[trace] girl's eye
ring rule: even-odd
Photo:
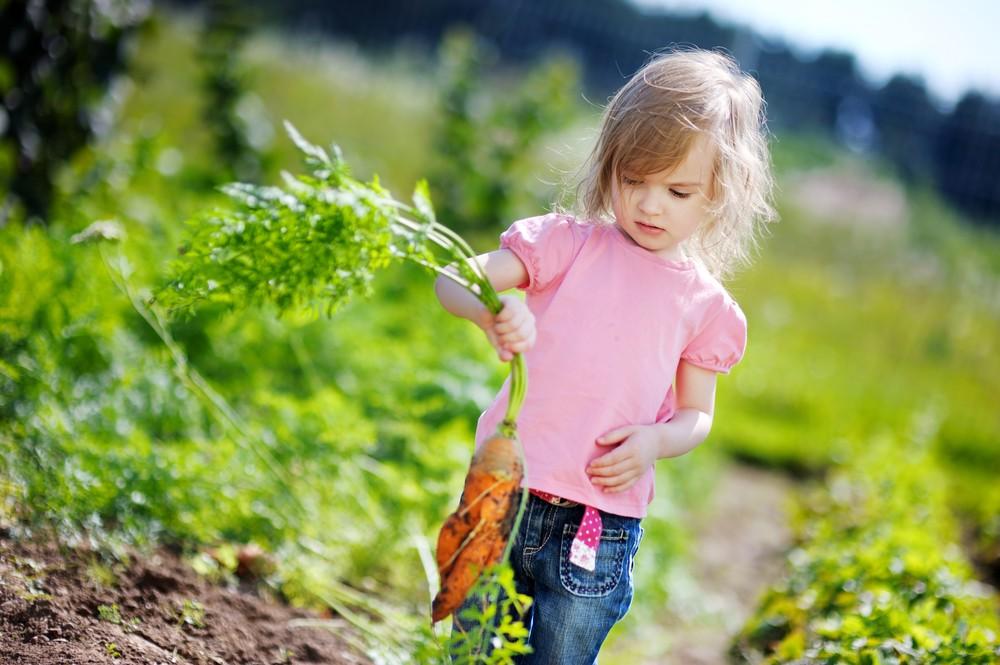
[[[622,182],[626,185],[630,186],[634,186],[640,184],[640,181],[625,175],[622,175]]]
[[[685,193],[679,192],[675,190],[670,190],[672,194],[676,197],[680,199],[684,199],[689,197],[692,194],[688,193]]]

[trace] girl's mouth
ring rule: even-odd
[[[664,229],[657,227],[645,224],[637,221],[636,223],[639,228],[645,232],[652,235],[656,235],[664,232]]]

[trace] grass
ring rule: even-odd
[[[905,433],[918,415],[925,415],[939,462],[948,474],[953,502],[992,543],[1000,542],[1000,490],[993,489],[1000,464],[1000,356],[995,349],[1000,320],[1000,239],[966,224],[924,187],[907,191],[910,219],[899,234],[872,233],[849,220],[820,221],[779,195],[782,218],[754,266],[728,285],[748,315],[750,340],[745,360],[719,382],[716,421],[709,441],[688,455],[658,467],[659,487],[636,570],[643,578],[632,620],[655,621],[655,608],[671,590],[659,566],[684,556],[686,541],[675,525],[677,514],[707,500],[721,452],[803,474],[847,462],[854,446],[882,433]],[[245,412],[272,428],[290,456],[348,445],[354,465],[320,466],[317,473],[327,484],[311,500],[348,495],[369,521],[352,524],[336,551],[339,569],[322,560],[296,560],[284,571],[286,588],[299,601],[334,575],[353,576],[418,613],[427,591],[418,553],[396,523],[401,514],[425,516],[423,539],[433,538],[433,520],[457,494],[475,418],[499,385],[504,371],[475,330],[438,310],[425,274],[401,269],[380,279],[377,300],[349,307],[333,321],[276,320],[268,316],[228,317],[213,313],[173,331],[196,367]],[[279,168],[297,169],[291,145],[277,129],[285,117],[315,142],[337,141],[362,177],[377,172],[396,193],[408,192],[430,165],[435,85],[428,56],[397,53],[374,61],[343,45],[265,33],[252,37],[244,50],[252,94],[272,127],[272,179]],[[137,53],[138,80],[123,102],[121,125],[100,151],[133,160],[146,149],[151,164],[145,171],[106,178],[104,194],[82,189],[69,215],[80,226],[106,216],[119,217],[131,232],[127,248],[140,283],[152,283],[181,236],[180,221],[213,200],[206,192],[190,190],[183,171],[168,169],[170,158],[210,174],[213,163],[207,134],[200,128],[196,56],[197,24],[192,15],[169,15],[146,37]],[[229,471],[239,455],[195,405],[169,406],[181,390],[160,350],[143,355],[135,347],[112,359],[81,342],[78,362],[103,360],[143,392],[137,405],[170,414],[168,426],[137,438],[131,454],[113,451],[114,441],[96,435],[87,474],[156,462],[158,470],[140,479],[184,507],[178,515],[147,505],[141,509],[195,540],[222,534],[251,540],[255,528],[274,528],[283,516],[266,513],[272,493],[257,475]],[[884,166],[847,155],[816,137],[780,136],[773,151],[780,185],[795,170],[831,168],[887,179]],[[580,120],[538,150],[538,180],[559,181],[586,152],[596,119],[592,108],[580,110]],[[58,326],[88,319],[107,341],[130,333],[156,349],[158,342],[135,315],[95,309],[94,298],[68,302]],[[78,254],[53,254],[40,236],[25,235],[12,256],[32,252],[55,271],[69,256],[78,269],[69,283],[117,303],[98,262]],[[248,497],[244,506],[230,496],[216,511],[192,502],[214,496],[204,477],[234,480],[229,495]],[[14,271],[12,297],[40,301],[57,285],[41,280],[30,286]],[[206,432],[186,440],[171,429],[204,418]],[[497,229],[486,229],[472,239],[476,249],[494,249]],[[117,492],[112,486],[89,488],[95,499]],[[7,311],[35,311],[34,305],[6,302]],[[31,336],[10,316],[5,330]],[[57,497],[70,508],[78,497],[68,490]],[[78,169],[97,163],[99,154],[81,157]],[[322,537],[324,525],[311,525],[313,536]],[[347,444],[330,433],[347,430]],[[53,423],[65,415],[53,407]],[[355,496],[357,486],[372,494]]]
[[[1000,291],[1000,239],[966,225],[924,189],[909,192],[911,220],[902,233],[886,235],[841,224],[823,224],[786,205],[780,227],[756,264],[731,286],[751,320],[749,348],[744,365],[733,373],[733,391],[720,395],[720,409],[729,414],[716,424],[729,452],[767,464],[815,470],[843,460],[847,444],[879,432],[902,432],[913,414],[929,409],[937,415],[936,448],[943,465],[963,478],[973,479],[984,469],[1000,470],[1000,413],[993,404],[1000,387],[1000,359],[995,344],[1000,315],[996,294]],[[962,506],[973,508],[970,495],[956,497]],[[875,168],[855,164],[872,175]]]

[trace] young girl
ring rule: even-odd
[[[608,631],[626,614],[633,597],[632,566],[643,532],[640,523],[654,494],[654,462],[682,455],[706,439],[713,421],[716,373],[727,373],[743,357],[748,333],[744,313],[720,281],[746,260],[762,226],[776,217],[770,204],[772,184],[760,86],[724,54],[699,50],[678,50],[652,58],[609,102],[581,191],[582,215],[555,213],[519,220],[500,236],[500,249],[477,257],[498,293],[516,287],[525,291],[526,300],[503,294],[503,310],[494,316],[475,298],[444,275],[435,282],[438,298],[448,311],[478,323],[503,361],[524,353],[529,389],[517,423],[527,462],[525,484],[532,492],[510,555],[518,590],[534,598],[527,621],[533,653],[518,662],[577,665],[594,662]],[[509,380],[477,423],[476,446],[493,433],[506,408]],[[464,629],[459,608],[454,628]]]

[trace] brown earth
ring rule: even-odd
[[[345,665],[371,662],[348,645],[344,636],[321,628],[294,626],[295,619],[321,619],[319,614],[286,606],[257,592],[214,585],[195,572],[174,553],[162,548],[149,555],[131,554],[126,562],[104,564],[95,552],[43,542],[20,542],[0,532],[0,665],[179,664],[212,665],[318,663]]]
[[[788,521],[790,503],[798,493],[799,483],[786,474],[728,461],[705,509],[685,519],[693,533],[690,554],[670,600],[659,614],[659,620],[628,640],[621,640],[602,652],[601,662],[635,665],[725,665],[730,662],[726,653],[733,637],[755,610],[760,594],[780,577],[784,569],[785,557],[794,540]]]
[[[700,519],[696,530],[692,571],[703,605],[671,611],[667,629],[673,633],[673,641],[662,663],[693,665],[719,665],[729,662],[726,653],[733,635],[743,626],[756,608],[761,594],[780,577],[785,568],[785,557],[793,542],[788,511],[796,492],[797,483],[779,472],[734,463],[723,476],[706,515]]]

